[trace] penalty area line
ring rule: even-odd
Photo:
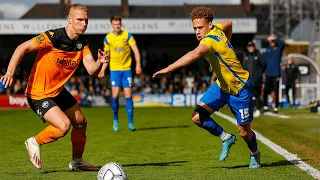
[[[293,154],[289,152],[285,149],[278,145],[274,143],[259,133],[253,130],[257,136],[255,137],[274,151],[279,154],[286,158],[289,161],[298,167],[302,170],[305,171],[310,174],[313,178],[318,179],[320,179],[320,171],[314,168],[308,164],[304,162],[299,158],[298,158],[296,154]],[[227,120],[236,125],[237,125],[237,123],[236,119],[232,117],[225,114],[219,112],[215,112],[216,115],[221,117]]]

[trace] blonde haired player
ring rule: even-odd
[[[136,129],[133,123],[133,112],[134,110],[132,98],[132,77],[131,64],[132,60],[131,55],[131,50],[133,51],[135,58],[136,62],[136,66],[135,68],[136,74],[140,74],[142,72],[141,67],[140,58],[140,54],[135,40],[131,33],[125,30],[121,30],[122,22],[122,18],[119,16],[113,16],[109,19],[113,28],[113,32],[107,34],[104,39],[104,50],[110,52],[110,78],[112,89],[112,94],[111,103],[114,119],[113,128],[114,132],[119,130],[118,119],[118,114],[119,104],[118,97],[119,99],[120,88],[123,87],[124,95],[126,99],[126,110],[128,117],[128,126],[129,130],[133,131]],[[104,66],[102,72],[106,70],[106,66]],[[103,73],[98,76],[100,77],[104,76],[104,73]]]
[[[82,159],[86,141],[86,133],[87,121],[82,113],[78,104],[74,97],[64,88],[64,85],[76,70],[81,60],[90,75],[98,75],[103,65],[107,66],[109,61],[108,52],[98,51],[98,61],[94,60],[86,40],[82,35],[86,30],[88,23],[88,9],[83,5],[79,4],[75,4],[70,7],[68,18],[68,23],[66,27],[47,31],[30,40],[23,43],[17,47],[11,59],[6,73],[0,80],[7,87],[13,84],[15,71],[24,54],[33,51],[38,51],[35,63],[31,71],[26,91],[28,102],[32,110],[45,122],[50,125],[34,137],[29,138],[25,142],[31,163],[37,168],[42,168],[42,163],[40,157],[40,147],[45,144],[54,142],[63,137],[68,133],[71,125],[73,126],[71,134],[72,148],[72,159],[69,165],[70,170],[75,170],[79,169],[86,170],[98,169]]]
[[[215,24],[211,24],[214,16],[212,9],[205,7],[198,7],[192,10],[190,15],[197,40],[200,42],[198,47],[183,56],[175,62],[167,67],[155,73],[153,77],[163,74],[167,74],[181,67],[188,65],[197,60],[204,55],[206,59],[210,64],[217,78],[217,79],[206,92],[200,100],[192,115],[192,121],[200,127],[206,130],[213,135],[221,138],[223,144],[219,159],[222,161],[228,156],[230,148],[236,140],[235,136],[227,132],[209,116],[226,104],[228,104],[238,123],[238,130],[240,135],[246,142],[251,152],[249,168],[256,168],[260,167],[260,153],[257,146],[256,137],[249,124],[253,119],[253,100],[251,80],[247,71],[243,69],[230,42],[232,31],[232,22],[228,20]]]

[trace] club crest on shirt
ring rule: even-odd
[[[76,45],[77,50],[78,49],[82,49],[82,43],[81,42],[77,42]]]
[[[36,42],[37,40],[38,44],[42,44],[45,39],[44,35],[40,34],[42,35],[40,35],[36,37]]]
[[[125,42],[128,40],[125,38],[123,38],[122,41]]]

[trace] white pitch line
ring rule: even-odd
[[[299,158],[298,158],[296,154],[293,154],[289,152],[285,149],[269,140],[259,133],[255,131],[254,131],[258,140],[259,140],[266,145],[276,152],[284,157],[289,161],[308,173],[316,179],[320,179],[320,171],[314,168],[308,164],[304,162]],[[232,117],[219,112],[216,112],[215,114],[227,120],[236,125],[237,125],[237,123],[236,119]]]
[[[262,114],[264,114],[264,115],[276,117],[284,119],[288,119],[291,117],[287,115],[278,114],[270,112],[266,112]]]

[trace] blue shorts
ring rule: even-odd
[[[248,79],[248,80],[244,86],[238,91],[238,95],[233,95],[225,92],[218,86],[216,82],[212,84],[208,90],[205,93],[200,100],[200,102],[202,102],[213,109],[213,110],[217,111],[226,104],[228,104],[238,123],[238,124],[245,125],[250,123],[253,119],[253,112],[254,108],[253,103],[253,92],[251,83],[251,79]]]
[[[130,70],[125,70],[123,71],[110,71],[111,86],[113,87],[117,87],[130,88],[132,87],[132,71]]]

